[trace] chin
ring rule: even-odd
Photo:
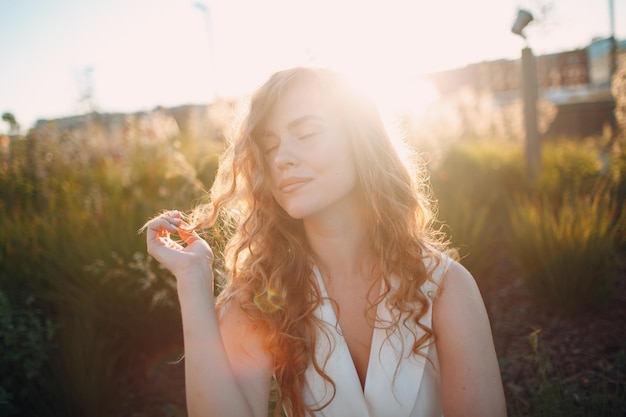
[[[310,212],[303,210],[286,210],[287,214],[292,218],[297,220],[301,220],[309,216]]]
[[[285,211],[290,217],[294,219],[301,220],[314,214],[314,209],[310,205],[302,204],[286,204],[282,206]]]

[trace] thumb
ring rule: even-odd
[[[178,234],[185,244],[189,245],[201,239],[195,230],[189,227],[189,225],[185,222],[181,222],[181,223],[177,230]]]

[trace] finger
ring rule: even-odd
[[[163,224],[158,220],[163,219],[176,226],[180,225],[180,213],[176,210],[172,210],[170,211],[164,211],[159,215],[151,219],[142,226],[139,231],[141,233],[148,231],[150,229],[154,230]]]
[[[180,212],[176,210],[172,210],[174,211],[169,211],[165,212],[158,217],[160,217],[165,219],[172,224],[178,227],[180,225],[183,220]]]
[[[170,249],[177,250],[175,251],[180,251],[184,250],[184,247],[175,241],[170,239],[166,239],[168,240],[164,240],[164,246],[165,246]]]
[[[176,210],[170,210],[162,213],[161,217],[177,218],[179,219],[182,217],[180,211]]]
[[[178,233],[178,226],[174,224],[167,219],[162,217],[159,217],[152,220],[148,223],[146,228],[147,232],[147,239],[152,240],[161,237],[167,236],[168,233]]]
[[[182,240],[188,245],[196,241],[201,239],[199,235],[193,229],[189,228],[189,226],[186,222],[183,221],[179,224],[178,233]]]

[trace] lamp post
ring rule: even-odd
[[[610,38],[611,44],[610,59],[609,80],[611,86],[612,84],[612,80],[617,68],[617,40],[615,36],[615,27],[614,4],[614,0],[609,0],[609,8],[610,30]]]
[[[534,181],[538,176],[540,169],[541,160],[540,137],[537,122],[537,110],[538,88],[536,64],[535,58],[527,42],[521,53],[521,85],[524,113],[524,122],[526,138],[526,144],[525,148],[527,173],[529,180]],[[523,32],[524,28],[533,20],[532,14],[525,10],[520,9],[511,30],[515,34],[520,35],[525,41],[526,37]]]
[[[210,8],[207,4],[200,2],[194,3],[194,7],[203,12],[206,28],[208,40],[209,54],[209,63],[212,74],[208,75],[212,75],[213,89],[212,93],[213,95],[212,99],[216,99],[218,95],[217,92],[217,86],[218,84],[217,79],[218,75],[217,66],[215,55],[213,22]]]

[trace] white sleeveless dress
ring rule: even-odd
[[[374,328],[369,361],[364,388],[363,390],[346,342],[341,333],[333,307],[329,301],[319,270],[314,266],[314,273],[325,301],[315,313],[326,325],[325,332],[319,331],[317,336],[316,355],[318,362],[334,382],[336,387],[335,397],[325,408],[315,413],[317,417],[438,417],[443,416],[439,375],[439,365],[435,343],[430,343],[420,349],[430,360],[423,356],[412,354],[410,350],[414,339],[412,334],[405,328],[395,332],[388,339],[385,328]],[[328,402],[332,397],[334,391],[332,386],[321,378],[311,364],[306,372],[306,386],[303,394],[305,402],[315,409]],[[451,261],[449,257],[442,255],[442,260],[434,271],[433,282],[428,281],[422,288],[427,296],[432,299],[437,292],[437,285],[441,280]],[[377,306],[377,315],[383,323],[389,320],[391,315],[384,301]],[[432,304],[420,322],[432,329]],[[418,336],[423,333],[419,328],[414,330]],[[400,337],[408,343],[402,343]]]

